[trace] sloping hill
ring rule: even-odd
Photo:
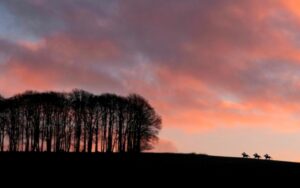
[[[79,169],[83,172],[90,172],[90,169],[100,169],[101,171],[110,170],[134,170],[140,172],[147,171],[153,169],[160,172],[179,173],[183,174],[188,170],[192,169],[199,174],[203,174],[212,176],[221,175],[223,176],[236,175],[267,176],[278,175],[290,176],[295,175],[300,175],[300,163],[296,163],[279,161],[273,161],[237,158],[231,157],[221,157],[205,155],[187,154],[163,154],[153,153],[131,154],[126,154],[78,153],[0,153],[0,168],[5,169],[6,172],[17,169],[34,169],[41,172],[48,170],[56,170],[57,172],[74,173]]]

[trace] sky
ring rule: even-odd
[[[129,0],[0,0],[0,92],[5,98],[27,90],[46,91],[70,91],[75,88],[83,89],[97,94],[110,92],[125,96],[131,93],[137,93],[145,97],[161,116],[163,121],[163,128],[159,135],[160,140],[154,151],[159,152],[203,153],[212,155],[241,156],[242,152],[263,154],[268,153],[275,159],[280,160],[300,161],[300,1],[294,0]]]

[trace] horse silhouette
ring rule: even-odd
[[[258,154],[256,153],[253,155],[255,159],[260,159],[262,157]]]
[[[242,154],[243,158],[249,158],[249,155],[247,153],[243,152]]]
[[[270,155],[266,154],[264,156],[266,160],[271,160],[272,157]]]

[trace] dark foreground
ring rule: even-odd
[[[157,154],[153,153],[133,154],[108,154],[94,153],[90,154],[86,153],[0,153],[0,168],[2,172],[14,172],[18,171],[25,172],[29,170],[43,174],[46,173],[55,172],[55,174],[66,174],[70,175],[79,173],[86,175],[89,173],[94,174],[106,172],[122,173],[132,171],[140,173],[147,172],[154,170],[161,173],[174,173],[183,175],[192,171],[204,175],[214,176],[219,175],[224,176],[246,175],[257,176],[272,176],[276,175],[287,176],[300,176],[300,163],[296,163],[277,161],[272,161],[224,157],[218,157],[205,155],[185,154]]]

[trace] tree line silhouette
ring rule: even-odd
[[[113,94],[109,94],[95,95],[85,91],[76,89],[69,93],[49,92],[40,93],[31,91],[16,95],[6,99],[0,96],[0,151],[20,152],[82,152],[138,152],[151,149],[154,143],[158,138],[157,136],[161,128],[161,118],[144,98],[136,94],[132,94],[127,97],[124,97]]]

